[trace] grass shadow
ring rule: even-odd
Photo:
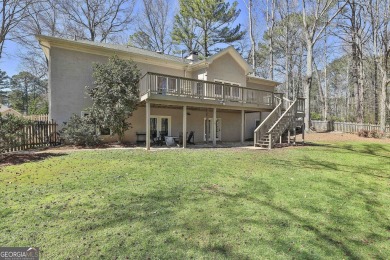
[[[24,163],[41,161],[52,157],[58,157],[63,156],[68,154],[65,153],[16,153],[12,154],[8,154],[1,156],[0,157],[0,167],[15,165],[24,164]]]

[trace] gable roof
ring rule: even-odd
[[[229,53],[243,68],[246,73],[253,71],[249,65],[235,49],[234,47],[230,46],[213,55],[206,58],[193,63],[187,59],[172,55],[165,54],[161,54],[156,52],[130,46],[89,41],[85,40],[73,40],[56,37],[40,35],[35,36],[44,48],[46,42],[50,45],[64,47],[70,44],[76,45],[80,47],[95,47],[101,49],[123,52],[130,54],[145,56],[155,59],[178,63],[190,67],[198,67],[202,65],[210,64],[215,60],[224,55]]]
[[[281,82],[277,82],[277,81],[270,80],[253,75],[247,75],[247,81],[250,82],[258,83],[267,85],[272,86],[276,86],[282,84]]]
[[[114,50],[117,50],[127,52],[134,54],[138,54],[147,56],[159,59],[164,59],[170,61],[181,62],[187,64],[191,63],[190,62],[190,61],[177,56],[160,53],[143,49],[136,47],[124,45],[116,44],[103,43],[99,42],[94,42],[86,40],[78,40],[77,42],[106,48]]]
[[[219,52],[208,57],[204,60],[201,60],[194,63],[193,66],[198,66],[202,64],[202,63],[205,64],[209,65],[210,64],[215,60],[227,54],[230,54],[237,63],[244,69],[245,73],[246,74],[247,74],[253,71],[252,68],[246,61],[237,51],[233,46],[230,46],[220,51]]]
[[[65,49],[73,50],[100,55],[110,56],[114,53],[129,56],[136,62],[141,62],[173,68],[180,69],[184,69],[189,71],[208,67],[215,60],[229,53],[233,59],[242,67],[247,77],[248,81],[274,86],[278,85],[281,83],[248,75],[253,71],[251,67],[241,55],[237,51],[232,45],[207,58],[206,59],[193,62],[187,59],[172,55],[163,54],[135,47],[116,44],[103,43],[84,40],[74,40],[42,35],[35,35],[40,44],[47,58],[50,59],[49,51],[52,46]]]

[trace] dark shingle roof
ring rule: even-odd
[[[71,40],[69,41],[79,42],[90,45],[102,47],[131,53],[138,54],[151,57],[165,59],[165,60],[178,62],[186,64],[190,63],[190,61],[177,56],[170,55],[157,53],[157,52],[147,50],[135,47],[123,45],[95,42],[84,40]]]

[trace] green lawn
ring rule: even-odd
[[[390,145],[367,143],[339,143],[331,145],[309,146],[291,149],[277,149],[269,151],[226,149],[169,150],[150,152],[139,150],[110,150],[75,152],[68,155],[57,156],[41,161],[0,168],[0,246],[39,246],[42,252],[42,259],[106,258],[111,259],[179,259],[190,258],[279,259],[302,258],[321,259],[326,258],[341,259],[345,258],[386,259],[390,256]]]

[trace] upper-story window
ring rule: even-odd
[[[170,93],[175,93],[177,90],[177,79],[175,78],[160,76],[158,76],[157,79],[157,83],[158,93],[165,95],[165,94]]]
[[[220,80],[215,80],[216,83],[220,83],[224,85],[216,85],[215,88],[215,95],[220,95],[224,94],[225,97],[237,99],[241,97],[242,93],[241,92],[240,84],[238,83],[231,82]]]

